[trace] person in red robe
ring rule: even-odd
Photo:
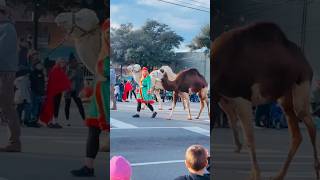
[[[129,80],[125,83],[124,91],[122,99],[123,101],[127,101],[129,94],[133,88],[133,87]]]
[[[63,92],[71,89],[71,83],[65,71],[66,64],[64,60],[63,59],[59,59],[54,66],[50,71],[48,74],[48,82],[47,86],[46,97],[40,116],[40,120],[49,127],[52,128],[61,128],[61,127],[56,121],[58,117],[57,116],[57,112],[59,112],[59,108],[61,97]]]

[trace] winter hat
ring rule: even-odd
[[[147,67],[143,67],[142,70],[143,71],[148,71],[148,68]]]
[[[132,169],[130,164],[124,157],[120,156],[114,156],[110,161],[110,180],[130,180],[131,178],[132,173]]]

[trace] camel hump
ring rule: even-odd
[[[238,30],[238,35],[239,35],[244,38],[256,41],[265,42],[279,42],[286,43],[289,41],[288,40],[285,34],[277,24],[270,22],[258,22],[243,27]]]

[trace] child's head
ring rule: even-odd
[[[114,156],[110,161],[110,180],[130,180],[131,178],[132,173],[132,169],[130,164],[124,157],[120,156]]]
[[[208,166],[208,153],[207,149],[200,145],[191,145],[187,150],[185,156],[185,163],[189,171],[195,172],[203,170]]]

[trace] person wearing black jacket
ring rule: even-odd
[[[42,65],[39,60],[34,66],[33,70],[31,71],[30,78],[31,83],[32,101],[32,111],[31,113],[32,117],[32,121],[30,124],[26,124],[26,126],[33,127],[40,127],[40,124],[39,126],[38,121],[42,105],[44,97],[45,91],[45,76],[43,70],[43,65]]]
[[[187,149],[185,157],[186,157],[185,164],[187,168],[190,173],[189,175],[180,176],[174,179],[175,180],[210,180],[210,174],[204,172],[207,170],[205,169],[210,170],[209,161],[209,154],[207,150],[207,149],[200,145],[192,145]]]

